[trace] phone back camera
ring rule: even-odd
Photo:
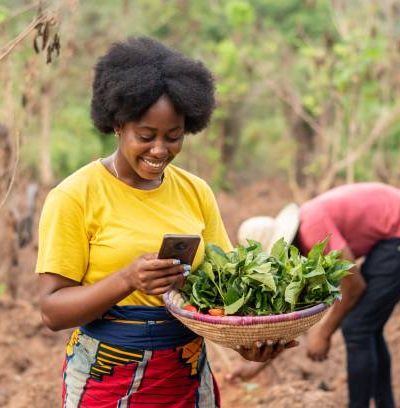
[[[174,249],[179,250],[177,251],[182,251],[187,249],[187,244],[184,242],[179,242],[175,244]]]

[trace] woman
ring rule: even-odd
[[[114,133],[119,143],[116,151],[108,157],[88,164],[70,176],[49,193],[43,209],[39,230],[39,248],[37,271],[40,275],[41,311],[45,325],[54,330],[77,327],[69,341],[63,372],[63,407],[166,407],[215,407],[220,405],[218,391],[207,361],[203,341],[166,312],[160,296],[175,285],[181,285],[190,268],[173,259],[156,259],[164,233],[197,234],[202,238],[193,266],[200,265],[206,242],[213,242],[228,251],[231,247],[214,196],[205,181],[169,163],[180,153],[186,133],[198,133],[206,127],[214,107],[214,88],[212,76],[202,63],[189,59],[149,38],[130,38],[125,42],[115,43],[96,65],[91,110],[94,125],[103,133]],[[244,357],[254,360],[265,360],[278,351],[272,347],[239,350]]]

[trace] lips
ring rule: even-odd
[[[163,170],[167,163],[167,160],[161,160],[163,161],[156,160],[152,160],[144,158],[141,158],[142,162],[145,164],[146,168],[147,169],[152,172],[159,172]]]

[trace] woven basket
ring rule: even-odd
[[[192,312],[182,309],[185,302],[180,293],[174,290],[171,290],[163,295],[164,302],[169,312],[195,333],[203,337],[208,340],[229,348],[234,348],[239,345],[249,347],[253,345],[255,341],[259,340],[263,341],[268,339],[274,341],[281,340],[288,342],[294,339],[304,332],[321,319],[329,307],[323,303],[302,310],[284,314],[261,316],[213,316],[196,312]]]

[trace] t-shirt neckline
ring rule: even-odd
[[[110,173],[101,160],[104,158],[100,158],[94,162],[100,169],[103,175],[112,183],[127,191],[136,195],[149,196],[162,192],[166,187],[169,180],[168,174],[170,169],[168,169],[169,165],[165,168],[164,173],[163,179],[161,183],[158,187],[148,190],[146,190],[130,186]]]

